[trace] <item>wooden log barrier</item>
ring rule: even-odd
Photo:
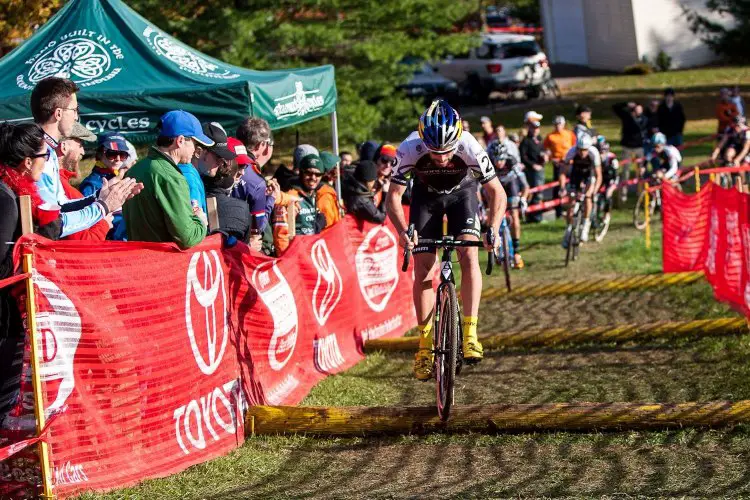
[[[584,294],[669,286],[693,283],[703,277],[703,272],[684,272],[678,273],[639,275],[630,276],[608,280],[597,279],[567,282],[539,284],[515,287],[512,292],[507,292],[507,288],[489,288],[482,291],[482,299],[495,298],[500,296],[511,297],[539,297],[553,295],[561,295]]]
[[[493,433],[508,431],[569,431],[658,429],[692,427],[718,427],[750,421],[750,401],[722,401],[674,403],[570,403],[477,405],[453,407],[449,421],[441,422],[434,407],[326,407],[254,406],[246,412],[246,432],[257,435],[304,434],[323,436],[360,436],[384,434],[422,434],[436,432],[470,432]]]
[[[488,349],[498,349],[512,347],[540,347],[571,343],[640,341],[658,338],[699,337],[743,334],[748,332],[748,324],[744,318],[719,318],[719,319],[672,322],[661,321],[644,324],[631,324],[569,329],[560,328],[504,333],[481,337],[482,345]],[[364,346],[366,351],[380,350],[389,352],[414,351],[418,348],[418,337],[404,337],[391,339],[376,339],[367,341]]]

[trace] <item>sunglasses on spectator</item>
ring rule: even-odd
[[[395,159],[391,159],[387,157],[380,157],[379,160],[380,163],[387,164],[391,166],[395,166],[396,162],[396,160]]]
[[[303,175],[308,176],[320,178],[323,174],[321,172],[317,172],[309,170],[307,170],[303,172]]]
[[[270,137],[263,142],[266,142],[270,148],[274,146],[274,139]]]
[[[129,157],[129,153],[125,151],[120,151],[108,150],[104,153],[106,157],[111,160],[115,160],[119,159],[124,161],[125,160]]]
[[[34,158],[44,158],[47,162],[50,158],[51,154],[51,150],[48,149],[48,150],[43,153],[32,155],[28,158],[36,159]]]

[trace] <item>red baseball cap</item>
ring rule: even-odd
[[[246,147],[239,139],[232,137],[228,137],[227,144],[229,150],[233,152],[237,155],[236,159],[237,165],[248,165],[254,162],[248,154]]]

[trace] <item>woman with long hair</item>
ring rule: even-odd
[[[20,197],[26,195],[31,198],[32,212],[35,232],[51,239],[58,239],[62,231],[59,207],[46,205],[40,197],[35,183],[42,175],[49,154],[42,129],[36,124],[23,124],[15,125],[1,122],[0,127],[0,279],[12,274],[11,249],[8,243],[18,239],[21,230],[18,201]]]

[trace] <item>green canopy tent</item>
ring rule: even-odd
[[[56,76],[69,78],[80,86],[79,98],[81,122],[96,134],[117,129],[135,143],[154,139],[159,116],[168,110],[183,109],[194,114],[202,121],[219,121],[231,133],[244,118],[251,116],[265,118],[273,129],[280,129],[326,115],[332,118],[334,152],[339,153],[335,112],[337,99],[333,66],[325,66],[277,71],[254,71],[230,65],[196,51],[160,30],[119,0],[71,0],[27,41],[0,60],[0,120],[21,121],[30,119],[29,96],[35,84],[45,77]]]

